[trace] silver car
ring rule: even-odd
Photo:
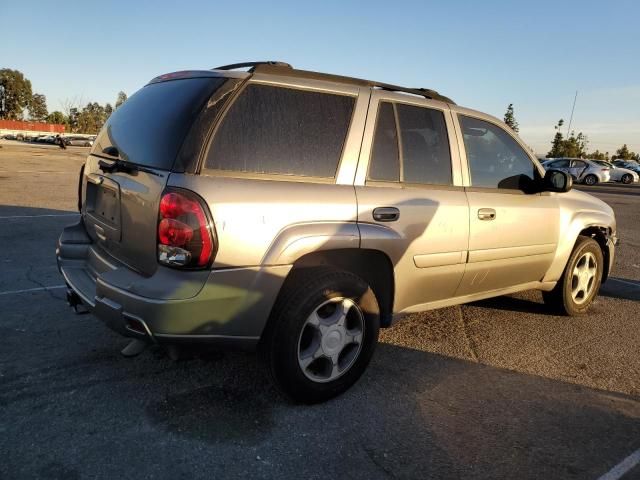
[[[610,177],[612,181],[620,182],[626,184],[636,183],[639,181],[640,177],[637,172],[631,169],[618,166],[606,161],[600,160],[594,160],[592,161],[602,166],[610,169]]]
[[[595,185],[598,183],[605,183],[610,181],[610,168],[600,165],[594,161],[585,159],[565,158],[547,160],[543,164],[545,170],[553,169],[562,171],[570,174],[577,183],[583,183],[587,185]]]
[[[98,136],[79,176],[80,222],[63,230],[57,245],[57,264],[68,286],[67,301],[78,311],[89,311],[117,332],[133,339],[123,353],[134,356],[148,343],[175,345],[199,342],[242,348],[259,348],[277,385],[297,402],[320,402],[346,391],[363,373],[373,354],[379,331],[405,315],[530,289],[542,289],[544,300],[554,312],[576,316],[588,310],[613,265],[617,226],[612,208],[588,194],[573,190],[571,175],[555,170],[546,172],[510,128],[492,116],[460,106],[435,91],[299,70],[277,61],[224,66],[210,71],[177,72],[154,78],[112,114]]]

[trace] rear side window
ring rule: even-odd
[[[300,90],[262,85],[249,85],[231,107],[217,131],[208,152],[205,165],[209,169],[239,172],[333,178],[336,173],[354,108],[355,98],[350,96]]]
[[[399,159],[397,133],[394,109],[393,104],[386,102],[382,102],[379,107],[376,127],[369,171],[369,179],[379,181],[398,182],[400,178]]]
[[[104,149],[112,146],[117,148],[120,159],[141,165],[167,170],[171,169],[184,139],[188,131],[204,104],[211,94],[226,81],[221,78],[190,78],[148,84],[133,95],[111,115],[95,140],[92,152],[97,155],[104,155]]]
[[[402,149],[403,171],[403,181],[409,183],[448,185],[452,184],[451,161],[447,132],[443,112],[432,109],[402,104],[397,104],[398,117]]]
[[[451,159],[448,136],[443,111],[410,105],[380,102],[368,175],[368,180],[395,182],[401,181],[406,183],[440,185],[452,185]]]

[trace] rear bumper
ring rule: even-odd
[[[145,277],[116,261],[90,241],[82,222],[66,228],[58,241],[57,252],[58,267],[72,293],[77,295],[87,310],[116,332],[129,337],[146,337],[158,342],[204,342],[240,348],[254,348],[258,342],[280,288],[291,267],[285,266],[236,268],[208,271],[181,271],[160,266],[152,276]]]

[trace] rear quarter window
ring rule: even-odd
[[[335,177],[355,104],[355,98],[351,96],[254,84],[248,86],[230,108],[216,132],[207,153],[205,164],[205,169],[234,172],[329,178]]]

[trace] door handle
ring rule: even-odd
[[[392,207],[378,207],[373,210],[373,216],[374,220],[381,222],[387,222],[396,221],[399,219],[400,215],[399,209]]]
[[[481,220],[494,220],[496,217],[496,212],[494,209],[490,208],[482,208],[478,210],[478,218]]]

